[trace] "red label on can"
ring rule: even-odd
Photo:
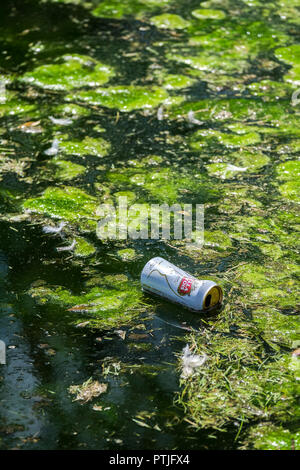
[[[181,295],[185,295],[190,294],[193,281],[194,280],[190,279],[183,277],[178,288],[178,293]]]

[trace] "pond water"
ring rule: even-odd
[[[10,0],[0,5],[0,339],[7,344],[7,363],[0,366],[0,449],[300,449],[299,416],[299,226],[299,156],[300,144],[298,91],[300,84],[299,0],[222,0],[196,1],[168,0],[84,1],[76,0]],[[205,238],[203,249],[192,248],[185,240],[100,240],[96,233],[99,203],[116,204],[119,196],[127,196],[129,202],[148,204],[204,204]],[[200,278],[213,279],[224,288],[225,297],[222,309],[203,316],[141,293],[139,275],[145,263],[153,256],[160,256]],[[187,343],[196,354],[207,354],[207,362],[190,377],[182,378],[180,354]],[[65,225],[56,235],[44,227],[58,227],[62,220]],[[75,249],[58,251],[75,242]]]

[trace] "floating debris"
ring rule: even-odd
[[[143,339],[148,338],[149,338],[149,335],[145,333],[130,333],[128,337],[129,339],[134,341]]]
[[[56,155],[58,155],[57,154],[59,150],[59,141],[56,139],[54,139],[50,148],[45,151],[44,154],[49,156]]]
[[[164,119],[163,107],[161,105],[158,109],[157,114],[157,118],[160,122],[161,121]]]
[[[81,304],[82,305],[76,305],[72,307],[67,309],[68,311],[78,313],[89,313],[91,309],[91,304]],[[92,305],[96,305],[94,304],[92,304]],[[87,323],[89,323],[88,321]]]
[[[161,257],[156,257],[149,260],[143,268],[140,279],[141,279],[142,291],[160,296],[178,304],[182,305],[186,308],[196,312],[211,309],[221,305],[223,297],[223,293],[221,287],[211,280],[201,280],[184,271]]]
[[[214,163],[207,165],[207,169],[209,174],[215,176],[220,177],[218,178],[225,180],[223,179],[231,178],[235,177],[235,173],[248,171],[247,170],[250,168],[246,167],[242,167],[238,166],[228,163],[229,164],[223,163]]]
[[[73,120],[69,118],[55,118],[51,116],[49,116],[49,118],[54,124],[59,125],[69,125],[73,123]]]
[[[94,411],[102,411],[103,409],[104,408],[100,405],[94,405],[93,408]]]
[[[56,234],[61,234],[62,230],[65,226],[66,224],[65,222],[61,222],[58,227],[48,226],[43,226],[42,230],[44,231],[42,232],[49,234],[53,234],[58,235]]]
[[[126,331],[122,330],[115,330],[114,333],[118,335],[122,340],[124,340],[126,336]]]
[[[76,395],[73,401],[81,401],[85,404],[94,398],[107,391],[107,384],[103,383],[99,383],[98,381],[93,381],[91,377],[85,382],[81,385],[74,385],[70,386],[68,390],[71,394]]]
[[[195,118],[195,113],[191,110],[190,110],[187,115],[187,119],[189,123],[195,124],[198,125],[202,125],[203,123],[203,121],[201,121]]]
[[[22,124],[16,128],[26,133],[30,133],[35,134],[44,132],[43,131],[43,129],[40,125],[39,127],[40,121],[41,120],[36,121],[29,121]]]
[[[248,168],[246,167],[240,167],[230,164],[228,164],[227,167],[229,171],[233,171],[242,172],[247,171]]]
[[[146,86],[123,85],[119,86],[113,86],[102,88],[98,88],[94,90],[81,90],[75,93],[70,94],[66,96],[66,101],[73,101],[75,99],[86,104],[97,106],[102,106],[110,108],[117,109],[122,112],[129,112],[138,109],[148,109],[155,108],[165,101],[169,96],[167,92],[164,88],[156,86]]]
[[[193,374],[194,373],[194,369],[200,367],[205,363],[207,359],[207,355],[205,353],[201,356],[192,354],[190,350],[188,343],[183,350],[183,355],[181,356],[183,367],[181,377],[186,378]]]
[[[72,244],[67,246],[59,247],[56,248],[58,252],[65,251],[72,251],[75,247],[76,243],[77,244],[76,240],[73,240]]]
[[[85,321],[87,322],[82,322],[77,324],[75,327],[78,328],[83,328],[89,324],[89,321]]]

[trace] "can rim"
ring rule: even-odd
[[[222,289],[219,285],[215,284],[215,285],[209,287],[207,291],[204,296],[202,306],[202,310],[206,310],[206,311],[214,308],[221,304],[223,300],[223,293]],[[214,301],[214,290],[218,292],[218,297],[212,304],[212,298]]]

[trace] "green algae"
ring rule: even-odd
[[[191,14],[196,18],[198,19],[205,20],[209,19],[216,20],[221,20],[225,18],[226,16],[224,12],[220,10],[204,9],[195,9],[197,10],[193,10]]]
[[[287,180],[287,182],[279,186],[279,190],[283,197],[292,201],[299,202],[300,190],[300,183],[299,179],[300,171],[300,161],[290,161],[279,164],[276,169],[278,176],[280,180]]]
[[[163,164],[164,160],[162,156],[156,155],[150,155],[141,159],[132,159],[128,161],[128,166],[136,168],[155,167],[160,167],[161,164]]]
[[[300,62],[300,45],[295,44],[290,46],[286,47],[279,48],[275,50],[275,55],[278,59],[283,61],[291,65],[298,65]]]
[[[137,255],[134,249],[130,248],[125,248],[127,249],[122,249],[117,251],[118,258],[119,256],[122,261],[132,261],[136,259]]]
[[[107,179],[116,184],[129,188],[140,188],[150,196],[153,202],[168,203],[173,203],[180,202],[187,198],[187,194],[197,191],[197,202],[199,203],[213,199],[217,196],[217,192],[202,175],[195,174],[193,179],[184,171],[178,171],[168,168],[163,168],[159,170],[153,170],[146,173],[140,173],[140,169],[134,169],[127,170],[115,170],[107,173]]]
[[[221,29],[215,29],[211,31],[204,31],[199,33],[199,28],[193,32],[189,40],[189,44],[202,47],[208,51],[210,50],[214,55],[217,52],[222,52],[225,56],[225,61],[228,56],[228,48],[232,49],[231,53],[231,57],[242,58],[252,57],[264,49],[276,47],[277,43],[273,38],[277,38],[279,43],[284,43],[285,36],[274,30],[266,28],[266,25],[259,22],[255,22],[253,23],[244,25],[235,25],[234,31],[230,25],[228,29],[224,24]],[[254,37],[259,34],[265,43],[255,41]]]
[[[112,18],[119,19],[127,16],[134,15],[140,18],[146,13],[163,5],[168,3],[171,0],[103,0],[97,7],[92,10],[93,15],[97,17]]]
[[[87,292],[80,295],[74,295],[68,290],[62,287],[43,286],[31,288],[28,293],[38,304],[45,305],[50,309],[58,306],[67,311],[74,316],[74,324],[82,322],[84,317],[88,318],[91,326],[101,329],[109,329],[130,322],[142,310],[141,295],[140,290],[135,282],[130,281],[126,278],[115,276],[104,276],[97,281],[93,280],[94,286]]]
[[[73,155],[82,157],[88,155],[99,157],[103,157],[109,154],[110,148],[110,143],[104,139],[99,137],[95,138],[90,137],[86,136],[83,140],[64,140],[59,143],[59,151],[65,155]]]
[[[204,246],[207,247],[211,247],[215,248],[219,251],[225,251],[232,247],[232,243],[230,237],[226,234],[219,230],[217,231],[211,231],[213,232],[205,231],[204,234]]]
[[[167,74],[162,71],[156,71],[155,76],[158,80],[160,85],[161,85],[167,89],[165,90],[178,90],[190,87],[191,86],[196,83],[196,80],[186,75],[174,74]]]
[[[234,184],[225,182],[222,185],[223,189],[222,204],[215,208],[220,215],[226,219],[226,230],[229,230],[230,236],[235,237],[237,229],[235,228],[236,220],[239,224],[241,220],[236,217],[238,216],[244,208],[256,214],[262,208],[262,204],[258,198],[257,194],[253,195],[252,191],[245,184],[239,185],[235,180]],[[237,235],[248,239],[246,230],[242,228],[242,234]],[[228,220],[225,216],[234,218],[234,227]]]
[[[222,29],[212,31],[205,34],[199,34],[199,28],[195,27],[189,28],[191,35],[189,40],[190,48],[187,48],[185,44],[175,46],[171,52],[167,53],[166,57],[170,60],[185,64],[198,71],[198,76],[206,80],[207,73],[212,73],[211,83],[215,80],[219,81],[222,74],[235,73],[239,74],[249,68],[249,60],[253,59],[256,55],[268,49],[271,49],[286,41],[286,36],[277,30],[268,27],[262,22],[255,22],[248,24],[234,24],[234,29],[229,21],[229,27],[223,26]],[[214,15],[223,16],[223,12],[220,11]],[[201,10],[196,10],[200,16]],[[255,39],[259,37],[259,42]],[[199,45],[201,49],[199,53]]]
[[[238,239],[245,239],[253,241],[257,241],[261,240],[270,242],[276,240],[286,242],[287,231],[281,224],[281,222],[276,218],[267,217],[258,212],[258,214],[240,216],[240,214],[234,216],[229,224],[230,228],[230,235]],[[258,204],[257,207],[261,207]]]
[[[258,307],[253,310],[253,320],[263,333],[265,339],[272,344],[276,344],[287,347],[291,346],[294,340],[297,340],[299,335],[299,321],[297,316],[289,315],[284,316],[279,310],[271,306],[266,306],[264,307]],[[288,295],[287,291],[284,295]]]
[[[270,101],[284,99],[290,99],[293,90],[290,84],[283,83],[265,79],[260,81],[251,83],[252,84],[247,85],[247,89],[250,91],[253,96],[258,96],[262,97],[266,101]]]
[[[208,428],[212,426],[221,430],[228,420],[235,420],[247,423],[254,419],[269,419],[276,415],[284,416],[289,405],[286,401],[282,400],[282,394],[289,392],[289,401],[295,404],[297,396],[297,388],[293,383],[293,376],[287,365],[289,358],[285,355],[277,355],[277,362],[268,362],[261,354],[261,345],[250,338],[234,338],[219,334],[216,334],[212,337],[201,339],[198,335],[196,341],[197,346],[196,353],[201,354],[206,353],[208,357],[206,364],[193,377],[189,378],[178,401],[187,407],[190,416],[189,420],[195,427]],[[261,363],[257,369],[253,369],[253,364]]]
[[[70,90],[74,88],[79,88],[88,86],[93,87],[101,85],[107,82],[114,74],[113,68],[100,63],[91,57],[81,55],[71,54],[69,55],[65,55],[57,59],[58,63],[42,65],[34,69],[33,71],[25,73],[20,80],[26,83],[47,89],[60,91]]]
[[[293,161],[292,160],[287,162],[282,163],[276,167],[276,171],[279,177],[279,179],[284,180],[291,180],[298,179],[300,175],[300,162],[299,160]]]
[[[157,87],[146,87],[129,85],[127,86],[117,86],[105,88],[101,88],[91,91],[82,91],[66,98],[72,100],[76,99],[89,104],[102,106],[110,108],[116,108],[123,112],[129,112],[136,109],[150,108],[155,107],[168,98],[168,94],[164,89]]]
[[[83,238],[81,237],[76,237],[75,239],[76,243],[74,251],[75,256],[82,257],[89,257],[95,254],[96,250],[95,246]]]
[[[223,163],[214,163],[206,165],[206,168],[209,174],[210,175],[218,177],[222,179],[232,178],[236,176],[241,172],[243,172],[247,170],[247,168],[234,166],[234,165]]]
[[[243,288],[244,294],[249,299],[248,302],[256,303],[256,305],[271,305],[280,308],[292,308],[297,302],[297,297],[299,294],[299,287],[297,281],[297,277],[299,270],[296,265],[280,259],[272,263],[267,261],[263,267],[257,264],[249,263],[245,264],[237,269],[237,283]]]
[[[82,0],[50,0],[51,2],[56,3],[77,4],[83,4],[84,6],[88,6],[90,5],[88,1]],[[42,0],[42,2],[48,1],[46,0]]]
[[[269,157],[261,152],[253,150],[254,151],[248,151],[244,150],[246,151],[241,151],[230,154],[230,159],[233,158],[236,165],[240,165],[246,167],[250,171],[255,171],[261,168],[267,164],[269,163],[270,159]]]
[[[254,242],[253,245],[258,247],[264,255],[270,257],[274,260],[276,260],[280,258],[284,255],[284,251],[283,250],[279,245],[273,244],[266,244],[266,243],[262,241],[263,242]]]
[[[55,173],[55,178],[62,181],[68,181],[73,179],[84,173],[85,173],[86,169],[85,166],[77,164],[74,163],[66,160],[62,160],[57,158],[53,159],[52,158],[51,164],[53,164],[57,169]]]
[[[240,151],[232,153],[223,157],[223,162],[211,163],[206,165],[206,169],[210,175],[218,177],[222,179],[237,177],[245,175],[250,172],[255,172],[270,162],[270,158],[261,152],[253,150],[254,151],[240,150]],[[217,158],[219,161],[220,159],[218,156]]]
[[[287,199],[292,201],[299,202],[300,190],[300,182],[298,181],[289,181],[284,184],[279,186],[279,190],[283,197]]]
[[[164,85],[167,90],[180,89],[189,87],[195,83],[195,80],[189,77],[182,75],[169,74],[165,76],[164,81]]]
[[[276,152],[281,155],[281,158],[285,158],[286,154],[295,153],[300,151],[300,139],[290,139],[289,143],[283,144],[278,145],[276,148]]]
[[[100,17],[115,18],[119,19],[126,15],[131,15],[137,12],[136,2],[128,1],[122,2],[116,0],[112,1],[107,1],[101,2],[99,6],[95,8],[92,12],[96,17]]]
[[[289,46],[276,49],[274,53],[277,58],[282,61],[292,65],[292,69],[284,77],[287,82],[297,86],[300,84],[300,45],[296,44]]]
[[[114,193],[115,202],[117,203],[120,197],[126,197],[128,202],[128,203],[132,203],[137,199],[137,195],[132,191],[120,191]]]
[[[71,222],[75,222],[81,219],[95,219],[96,199],[76,187],[66,186],[62,188],[51,187],[46,189],[40,197],[27,199],[23,204],[23,208],[31,213],[36,213],[52,217],[64,219]]]
[[[37,109],[36,105],[19,98],[14,95],[9,98],[2,104],[0,104],[0,117],[7,116],[19,116],[28,115],[32,118],[37,116]]]
[[[180,16],[175,14],[166,14],[168,13],[160,15],[151,17],[149,21],[157,27],[157,28],[164,29],[180,29],[178,30],[186,29],[190,24],[191,23]]]
[[[53,110],[53,113],[58,115],[59,116],[65,118],[65,117],[69,117],[73,119],[77,119],[81,117],[87,116],[90,114],[90,110],[78,105],[69,103],[71,104],[64,104],[56,106]]]
[[[256,131],[248,132],[226,133],[215,130],[209,129],[211,130],[199,130],[192,136],[191,141],[191,147],[196,150],[202,149],[204,147],[212,145],[222,145],[227,148],[242,147],[257,144],[261,140],[260,136]]]
[[[290,450],[288,451],[300,450],[300,433],[291,431],[281,426],[277,426],[270,422],[269,423],[258,425],[253,427],[247,437],[247,441],[251,446],[253,448],[257,450]],[[246,448],[245,446],[242,448]]]
[[[195,56],[191,55],[184,56],[177,53],[167,53],[167,59],[173,61],[183,64],[187,65],[193,68],[203,72],[216,72],[217,69],[219,73],[224,73],[233,72],[239,70],[243,70],[247,67],[247,62],[242,59],[234,57],[234,54],[228,52],[225,61],[223,54],[216,55],[212,55],[211,53],[205,51],[200,54]]]
[[[185,115],[191,110],[196,112],[195,117],[201,120],[206,120],[211,119],[223,122],[231,120],[244,122],[248,121],[249,123],[258,121],[262,124],[267,124],[277,126],[282,125],[281,129],[276,129],[276,132],[290,133],[297,132],[296,119],[293,125],[293,117],[289,115],[290,109],[290,105],[285,101],[279,103],[265,102],[263,100],[253,99],[235,98],[237,99],[223,99],[214,101],[207,99],[195,102],[187,102],[179,105],[171,107],[170,116],[176,118],[179,116]]]

